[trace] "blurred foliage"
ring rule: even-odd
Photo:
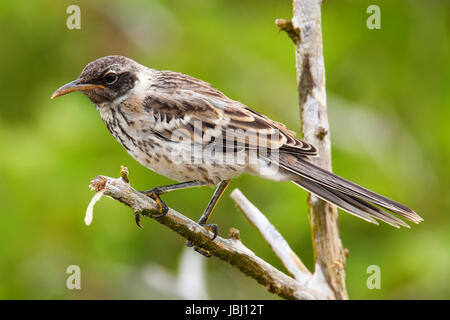
[[[136,228],[131,210],[115,201],[103,199],[96,207],[93,225],[87,228],[82,221],[85,209],[93,194],[86,186],[98,173],[118,177],[120,164],[129,166],[133,186],[140,190],[172,182],[138,165],[109,134],[92,104],[79,93],[53,101],[48,98],[57,87],[77,77],[86,63],[104,55],[119,54],[128,56],[149,67],[179,71],[204,79],[234,98],[298,131],[299,127],[294,48],[287,36],[276,31],[275,18],[291,18],[291,1],[209,0],[174,1],[69,1],[43,0],[39,1],[0,1],[0,143],[2,147],[0,162],[0,299],[168,298],[146,286],[138,274],[150,263],[157,263],[175,272],[185,242],[172,232],[145,218],[143,230]],[[450,101],[450,5],[449,1],[327,0],[323,6],[323,32],[334,168],[338,174],[409,205],[424,217],[425,221],[409,230],[368,224],[345,213],[340,213],[340,229],[343,242],[350,253],[347,263],[347,281],[350,297],[360,299],[450,298],[450,141],[449,137]],[[305,192],[292,184],[267,181],[244,175],[232,183],[231,188],[239,187],[267,216],[311,269],[313,262]],[[208,292],[211,298],[234,299],[276,299],[251,279],[213,257],[207,261]],[[258,233],[234,206],[227,192],[212,218],[224,235],[231,226],[239,228],[243,242],[257,254],[278,268],[285,270]],[[207,188],[175,192],[164,197],[168,204],[196,220],[214,190]],[[80,265],[82,272],[82,290],[66,290],[66,267],[72,264]],[[381,30],[368,30],[366,9],[371,3],[381,6]],[[66,7],[75,3],[81,7],[81,30],[68,30]],[[378,265],[381,269],[381,290],[369,290],[366,285],[368,265]]]

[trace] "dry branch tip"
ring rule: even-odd
[[[231,227],[229,231],[228,239],[229,238],[231,240],[240,240],[240,231],[238,229]]]
[[[282,19],[276,19],[275,23],[279,28],[278,32],[279,31],[285,31],[294,43],[297,44],[301,42],[301,35],[300,30],[299,28],[294,26],[292,20]]]
[[[129,179],[129,171],[127,167],[122,165],[120,167],[120,176],[124,181],[124,182],[128,183],[130,182]]]
[[[104,176],[98,175],[100,176],[96,176],[90,183],[89,187],[93,190],[97,192],[99,192],[105,189],[105,186],[107,182],[107,180]]]

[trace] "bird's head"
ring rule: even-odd
[[[53,93],[52,99],[71,92],[79,91],[87,95],[94,104],[111,103],[116,99],[128,93],[135,85],[138,78],[137,74],[141,66],[133,60],[122,56],[115,55],[100,58],[88,64],[77,79],[62,86]]]

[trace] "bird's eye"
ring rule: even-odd
[[[112,84],[117,81],[118,77],[116,73],[112,72],[109,72],[105,74],[103,78],[104,78],[104,79],[107,84]]]

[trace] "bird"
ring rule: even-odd
[[[182,73],[148,68],[124,56],[112,55],[100,58],[87,64],[77,79],[62,86],[53,93],[51,99],[76,91],[83,93],[92,101],[109,131],[134,159],[147,168],[178,183],[172,185],[157,187],[142,192],[155,200],[158,205],[161,217],[167,213],[168,207],[159,196],[171,191],[203,186],[216,186],[215,192],[197,223],[214,232],[214,239],[218,231],[216,224],[206,224],[212,212],[231,180],[243,174],[248,174],[276,181],[290,181],[311,193],[353,215],[375,224],[379,220],[397,228],[410,226],[402,218],[418,224],[423,218],[406,206],[328,171],[312,163],[311,158],[320,156],[316,147],[295,137],[295,133],[279,122],[275,121],[237,101],[230,98],[206,82]],[[138,214],[135,221],[140,226]]]

